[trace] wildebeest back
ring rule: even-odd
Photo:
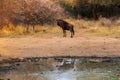
[[[57,25],[61,27],[62,29],[66,30],[70,30],[70,28],[73,28],[73,25],[65,21],[61,20],[57,20]]]

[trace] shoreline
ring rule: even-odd
[[[55,60],[64,59],[77,59],[84,60],[82,59],[87,60],[91,62],[120,62],[120,57],[104,57],[90,56],[52,56],[50,57],[32,57],[18,58],[8,58],[0,60],[0,64],[13,63],[26,62],[38,62],[42,60],[55,59]]]

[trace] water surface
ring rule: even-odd
[[[27,60],[29,61],[24,62],[8,63],[4,64],[0,64],[0,79],[9,80],[9,79],[12,80],[118,80],[120,72],[120,62],[108,62],[110,61],[103,62],[93,59],[94,60],[88,59],[84,59],[76,58],[78,59],[72,58],[51,58],[47,59],[43,59],[34,61]]]

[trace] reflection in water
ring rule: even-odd
[[[118,76],[119,78],[120,68],[120,62],[89,62],[88,60],[84,59],[60,58],[49,58],[51,59],[36,61],[38,62],[21,62],[17,63],[5,64],[0,65],[0,79],[4,79],[5,80],[9,79],[14,80],[47,80],[117,80]]]
[[[44,75],[50,79],[48,80],[77,80],[75,78],[78,76],[75,71],[71,70],[66,70],[68,71],[60,71],[48,72]]]

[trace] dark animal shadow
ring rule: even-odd
[[[69,30],[71,33],[71,37],[72,39],[75,33],[74,30],[74,26],[71,24],[61,19],[57,19],[56,22],[57,20],[57,25],[61,27],[63,31],[63,37],[66,37],[66,30]]]

